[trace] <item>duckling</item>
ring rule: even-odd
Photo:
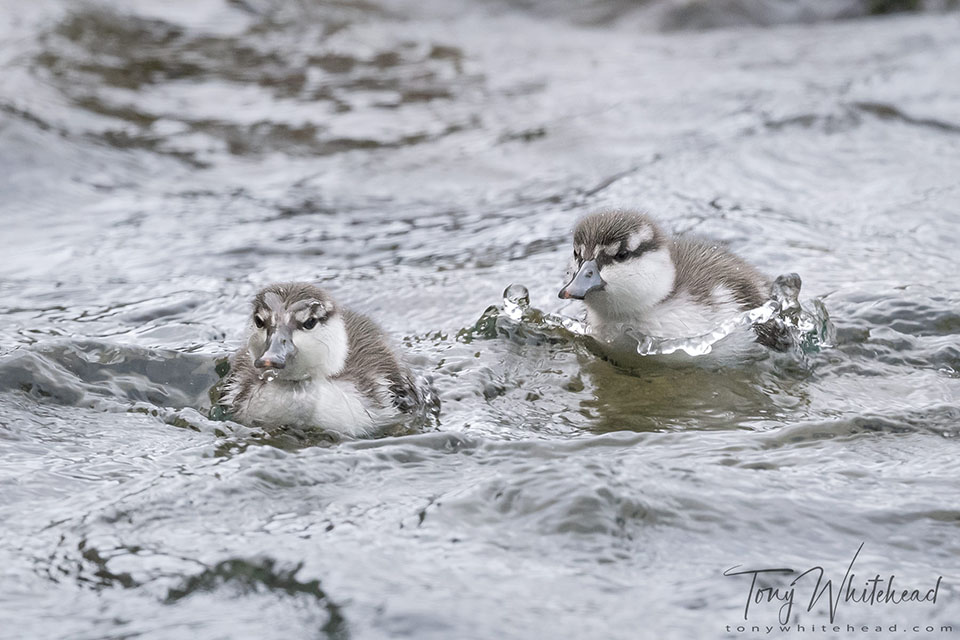
[[[381,329],[369,318],[339,306],[325,291],[309,283],[296,282],[270,285],[257,293],[254,299],[247,345],[234,355],[221,402],[233,419],[245,424],[269,428],[279,426],[317,427],[351,437],[363,436],[413,410],[422,399],[410,371],[394,353]]]
[[[605,211],[586,216],[575,226],[570,280],[559,292],[559,298],[583,300],[587,308],[587,321],[592,333],[609,340],[629,326],[646,335],[662,338],[692,337],[709,332],[724,320],[740,312],[760,306],[772,297],[771,282],[750,264],[717,244],[686,236],[667,236],[650,217],[634,211]],[[772,323],[754,326],[758,342],[776,350],[787,349],[787,337]]]

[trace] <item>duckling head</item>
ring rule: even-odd
[[[255,368],[263,373],[272,371],[272,378],[289,381],[299,381],[313,378],[334,376],[344,368],[348,350],[348,338],[345,324],[336,304],[325,291],[309,283],[283,283],[269,286],[258,292],[254,300],[248,349]]]
[[[559,298],[583,300],[591,311],[605,318],[630,317],[649,309],[665,299],[672,291],[676,274],[667,239],[653,221],[641,213],[626,211],[607,211],[589,215],[580,220],[574,231],[573,256],[568,272],[568,282],[559,292]]]

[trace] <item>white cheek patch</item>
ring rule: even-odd
[[[626,244],[627,250],[631,252],[635,251],[644,243],[653,239],[653,230],[649,227],[644,227],[629,236]]]
[[[607,287],[592,299],[588,297],[587,304],[602,316],[609,318],[629,318],[645,312],[665,299],[672,292],[675,276],[675,270],[668,249],[663,248],[623,262],[615,262],[602,267],[601,276],[607,283]]]
[[[340,373],[345,363],[349,347],[346,329],[341,317],[335,316],[327,322],[319,325],[311,331],[300,331],[294,333],[293,340],[298,352],[297,357],[298,366],[313,377],[317,375],[330,377]]]
[[[604,280],[609,284],[628,286],[635,284],[639,280],[645,280],[650,275],[645,268],[642,258],[636,258],[621,262],[615,262],[602,267],[601,274]]]

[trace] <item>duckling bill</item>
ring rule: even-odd
[[[681,338],[702,335],[733,315],[762,305],[772,297],[772,282],[750,264],[721,246],[694,237],[665,235],[652,219],[641,213],[629,211],[605,211],[586,216],[575,226],[570,280],[559,292],[559,298],[584,300],[587,310],[587,320],[593,334],[609,338],[629,326],[646,335],[664,338]],[[758,342],[777,351],[789,347],[789,336],[773,322],[754,326]]]
[[[221,402],[235,420],[245,424],[269,428],[279,426],[316,427],[350,436],[363,436],[415,409],[421,400],[412,374],[391,348],[382,330],[368,317],[339,306],[327,292],[309,283],[272,284],[258,292],[254,298],[247,343],[233,358]]]

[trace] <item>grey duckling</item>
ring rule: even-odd
[[[309,283],[296,282],[270,285],[257,293],[254,299],[247,345],[235,354],[221,401],[233,419],[245,424],[270,428],[282,425],[319,428],[349,436],[364,436],[414,410],[423,401],[412,374],[393,351],[381,329],[367,317],[339,306],[325,291]]]
[[[605,211],[586,216],[575,226],[570,280],[559,292],[559,298],[583,300],[587,308],[587,320],[593,334],[609,337],[628,325],[646,335],[664,338],[694,337],[709,332],[725,319],[763,304],[772,298],[772,282],[748,263],[718,244],[687,236],[667,236],[650,217],[634,211]],[[770,322],[753,326],[759,343],[776,350],[786,350],[790,339],[777,324]]]

